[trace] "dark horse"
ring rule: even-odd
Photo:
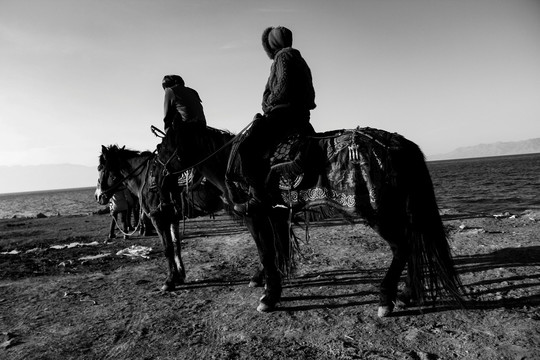
[[[417,145],[398,134],[370,128],[358,128],[347,130],[338,130],[302,137],[290,137],[277,146],[267,158],[273,168],[266,184],[274,204],[271,210],[258,211],[243,218],[257,245],[266,283],[265,292],[257,309],[261,311],[272,311],[280,300],[282,288],[282,277],[286,275],[292,257],[290,223],[293,214],[300,214],[308,210],[324,215],[338,212],[347,217],[361,217],[389,244],[393,256],[391,264],[380,286],[378,316],[383,317],[392,313],[397,296],[397,289],[401,274],[407,265],[407,273],[405,289],[399,298],[423,304],[426,300],[434,301],[448,295],[462,305],[462,286],[451,256],[446,234],[439,214],[432,183],[424,157]],[[237,170],[236,147],[240,138],[228,132],[209,127],[203,128],[182,124],[175,134],[166,136],[163,140],[158,157],[176,172],[193,166],[225,194],[237,201],[242,198],[243,186],[242,176]]]
[[[155,154],[149,151],[139,152],[112,145],[108,147],[102,146],[98,169],[99,177],[95,195],[97,201],[103,205],[107,204],[115,189],[121,184],[125,184],[129,190],[139,197],[141,210],[150,218],[164,247],[164,253],[168,260],[169,273],[162,290],[169,291],[174,290],[175,286],[185,283],[185,268],[182,260],[179,227],[180,218],[183,218],[184,208],[180,211],[161,206],[159,193],[150,189],[151,178],[157,176],[158,183],[163,177],[162,168],[159,163],[155,163]],[[183,208],[185,203],[195,209],[199,215],[202,212],[211,213],[220,210],[223,206],[219,191],[211,184],[201,182],[202,177],[200,174],[194,177],[186,176],[175,197],[181,202]]]

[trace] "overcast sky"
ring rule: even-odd
[[[258,111],[271,63],[261,47],[261,33],[267,26],[284,25],[293,31],[293,47],[298,48],[312,69],[317,107],[312,113],[312,123],[317,131],[368,126],[400,133],[418,144],[427,156],[448,152],[458,147],[502,141],[518,141],[540,136],[540,0],[336,0],[274,1],[88,0],[0,0],[0,165],[66,164],[96,165],[101,145],[117,144],[140,150],[153,150],[158,141],[149,131],[150,125],[163,126],[163,90],[160,82],[164,74],[178,74],[201,95],[209,126],[239,132]]]

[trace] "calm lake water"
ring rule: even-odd
[[[450,209],[468,213],[492,214],[504,212],[517,213],[527,210],[540,210],[540,154],[520,155],[452,160],[428,162],[428,163],[440,209]]]
[[[98,204],[94,198],[95,187],[82,188],[58,190],[30,192],[6,194],[0,194],[0,219],[4,218],[21,217],[35,217],[38,213],[42,213],[47,216],[68,215],[86,215],[104,208],[105,206]]]
[[[540,210],[540,154],[521,155],[481,158],[438,161],[428,162],[429,167],[440,209],[452,213],[485,214],[490,215],[504,212],[519,213],[525,210]],[[105,208],[94,200],[94,187],[9,194],[0,194],[0,218],[25,217],[35,217],[39,212],[48,216],[65,215],[81,215],[88,214]]]

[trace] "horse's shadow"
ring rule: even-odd
[[[384,273],[384,268],[366,270],[362,269],[341,269],[309,273],[286,281],[284,285],[284,295],[281,300],[280,306],[274,310],[291,312],[312,310],[319,309],[330,309],[343,308],[375,304],[377,303],[378,289],[378,284]],[[295,293],[295,295],[287,295],[287,293]]]
[[[481,309],[485,310],[502,308],[509,309],[519,309],[525,306],[540,306],[540,295],[535,288],[540,288],[540,274],[536,273],[532,267],[540,266],[540,245],[531,247],[505,248],[486,254],[454,258],[459,274],[472,273],[501,268],[525,268],[524,275],[516,275],[499,278],[490,278],[464,285],[468,292],[475,296],[467,296],[463,305],[443,302],[435,306],[426,305],[421,307],[397,308],[392,316],[408,316],[459,309]],[[309,274],[293,280],[283,288],[296,290],[301,293],[310,288],[321,288],[321,290],[310,291],[310,295],[283,296],[280,307],[275,310],[290,311],[301,311],[327,308],[342,308],[363,305],[372,305],[377,303],[378,287],[384,273],[383,269],[371,269],[367,271],[359,269],[329,271]],[[525,295],[517,297],[508,297],[502,296],[494,300],[481,300],[475,299],[480,295],[491,298],[518,289],[524,291]],[[363,291],[347,292],[347,287],[360,284],[367,285],[368,289]],[[329,295],[325,287],[335,287],[333,293]],[[300,306],[293,303],[302,302]],[[367,299],[361,301],[357,298]]]
[[[227,236],[240,234],[244,233],[248,234],[248,230],[243,226],[241,220],[232,215],[228,216],[226,215],[222,217],[213,218],[211,217],[199,218],[195,220],[187,219],[185,223],[185,232],[183,235],[183,239],[205,236],[205,237],[216,236]]]
[[[540,305],[540,274],[536,273],[534,267],[540,266],[540,246],[505,248],[489,253],[455,257],[454,262],[459,273],[463,276],[468,273],[475,273],[503,268],[521,268],[523,275],[515,275],[503,277],[489,278],[464,284],[468,292],[467,299],[464,304],[464,309],[475,310],[512,309],[521,309],[525,307],[534,307]],[[449,304],[441,306],[418,309],[408,309],[401,311],[398,315],[410,315],[443,311],[458,308]],[[513,290],[522,290],[525,294],[518,297],[502,296]],[[486,300],[481,298],[491,298]]]
[[[486,254],[454,257],[454,261],[460,272],[472,272],[483,271],[487,269],[511,267],[534,266],[540,266],[540,246],[532,246],[530,247],[523,247],[505,248]]]
[[[470,290],[474,297],[492,297],[498,294],[499,298],[494,300],[468,300],[467,307],[472,309],[519,308],[526,306],[536,306],[540,305],[540,297],[538,289],[540,286],[540,275],[535,271],[534,267],[540,266],[540,246],[531,246],[529,247],[521,247],[505,248],[485,254],[469,256],[463,256],[455,258],[456,267],[461,274],[470,273],[474,273],[497,269],[502,269],[515,268],[522,275],[517,275],[503,276],[495,278],[488,278],[468,284],[465,286]],[[500,296],[513,290],[519,290],[529,293],[530,295],[515,297]]]
[[[347,308],[365,305],[376,305],[378,301],[379,284],[384,274],[384,268],[358,269],[341,269],[307,273],[301,276],[291,278],[284,282],[284,292],[280,304],[275,310],[291,312],[325,309]],[[486,279],[471,283],[464,284],[469,293],[475,296],[467,296],[463,305],[443,302],[435,306],[427,305],[420,307],[398,307],[392,316],[409,316],[460,309],[485,310],[504,308],[509,309],[518,309],[528,306],[534,307],[540,305],[540,295],[534,288],[540,288],[540,274],[536,273],[531,269],[528,274]],[[472,273],[501,268],[520,268],[535,267],[540,265],[540,246],[517,248],[506,248],[486,254],[455,257],[456,268],[460,274]],[[204,287],[239,286],[245,286],[249,280],[243,279],[228,280],[220,278],[215,278],[184,285],[179,289],[191,289]],[[517,297],[504,297],[494,300],[476,300],[476,296],[490,297],[516,289],[526,290],[530,289],[525,296]]]

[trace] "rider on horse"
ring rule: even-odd
[[[178,122],[191,123],[196,124],[196,126],[206,127],[206,120],[201,100],[198,93],[193,89],[186,86],[181,76],[177,75],[165,75],[162,81],[162,85],[165,92],[164,105],[164,129],[166,134],[171,127],[174,131],[178,126]],[[166,176],[163,180],[163,182],[159,188],[162,205],[169,205],[171,200],[171,194],[176,190],[178,186],[176,177]],[[155,177],[151,188],[156,188]]]
[[[257,114],[243,141],[238,148],[238,154],[241,160],[243,177],[250,187],[250,198],[247,202],[235,204],[234,209],[241,214],[246,214],[251,210],[268,206],[268,197],[265,188],[266,177],[269,171],[270,165],[265,153],[279,142],[288,136],[296,133],[311,134],[315,132],[310,122],[310,110],[315,108],[315,93],[310,69],[298,50],[292,48],[292,32],[283,26],[265,28],[262,37],[262,45],[269,58],[273,60],[268,80],[263,95],[262,108],[264,115]]]
[[[198,93],[194,90],[185,86],[184,80],[178,75],[167,75],[163,77],[162,85],[165,92],[164,109],[164,125],[165,133],[171,126],[174,128],[176,122],[180,121],[187,122],[197,122],[206,127],[206,121],[201,100]]]

